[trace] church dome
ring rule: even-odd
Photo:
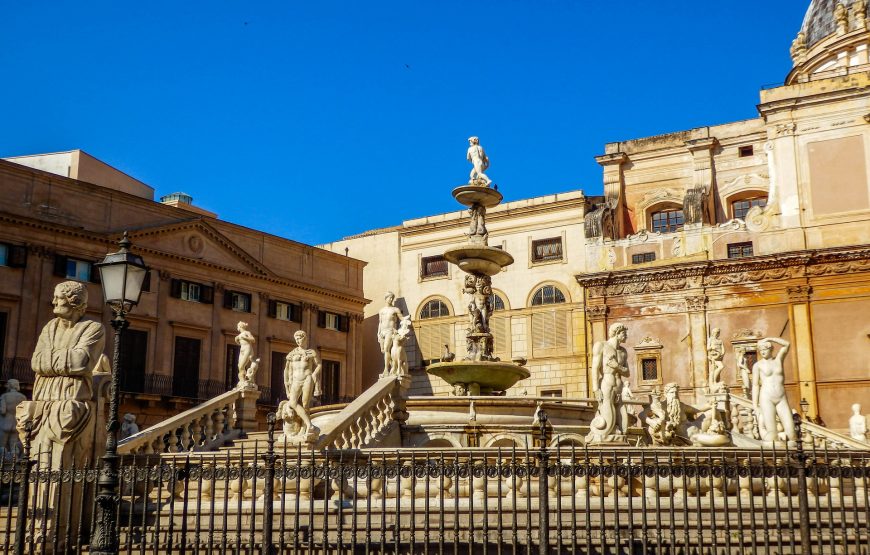
[[[837,4],[842,3],[848,12],[856,0],[812,0],[805,16],[801,29],[805,36],[805,43],[807,48],[811,48],[812,46],[833,33],[837,30],[837,19],[835,13]]]

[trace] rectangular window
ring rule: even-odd
[[[201,343],[199,339],[176,336],[174,347],[172,390],[172,396],[194,398],[198,396]]]
[[[327,405],[341,402],[340,397],[340,363],[336,361],[322,360],[322,388],[321,405]]]
[[[286,362],[287,352],[272,351],[271,355],[270,378],[270,384],[271,394],[269,398],[263,399],[267,404],[277,406],[281,399],[286,398],[286,389],[284,379],[284,369]]]
[[[0,244],[0,266],[8,266],[9,251],[9,247],[5,244]]]
[[[251,295],[249,294],[236,291],[228,291],[230,290],[224,292],[224,308],[239,312],[251,312]]]
[[[562,260],[563,256],[562,240],[560,236],[556,238],[552,238],[532,241],[532,257],[534,262],[557,260]]]
[[[26,267],[27,251],[26,247],[22,245],[13,245],[4,243],[0,243],[0,266],[5,266],[13,268],[22,268]]]
[[[181,299],[186,301],[199,302],[200,300],[201,290],[200,285],[196,283],[186,282],[181,282]]]
[[[654,261],[656,258],[655,252],[648,252],[646,253],[638,253],[632,255],[632,264],[637,264]]]
[[[753,145],[746,145],[748,146],[743,146],[739,147],[739,157],[748,157],[753,156],[754,152],[754,148]]]
[[[235,344],[227,344],[226,347],[225,373],[224,382],[224,387],[226,391],[228,391],[238,384],[238,360],[240,352],[240,346]]]
[[[318,311],[318,327],[319,327],[335,331],[345,332],[349,331],[349,317],[326,311]]]
[[[90,262],[71,258],[66,258],[66,273],[65,278],[68,279],[80,281],[91,281],[91,276],[92,266]]]
[[[277,301],[269,301],[269,309],[268,313],[270,317],[282,320],[294,322],[302,322],[301,305]]]
[[[563,393],[561,389],[551,389],[549,390],[542,390],[539,396],[544,397],[563,397]]]
[[[443,256],[433,256],[431,257],[423,257],[421,260],[421,276],[424,278],[440,277],[448,275],[448,263]]]
[[[758,197],[755,198],[739,200],[732,203],[732,208],[733,218],[744,219],[751,208],[757,206],[764,208],[767,202],[767,197]]]
[[[666,210],[653,213],[651,218],[653,231],[661,233],[668,233],[676,231],[684,225],[684,216],[682,208],[675,210]]]
[[[120,366],[124,370],[119,374],[120,390],[124,392],[139,393],[145,392],[145,383],[148,341],[148,331],[127,329],[120,337],[121,346],[119,350]]]
[[[642,372],[642,381],[658,381],[658,360],[655,358],[645,358],[641,360]]]
[[[727,245],[727,255],[729,259],[749,257],[753,256],[753,247],[752,242],[745,242],[743,243],[735,243]]]

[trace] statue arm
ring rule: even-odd
[[[603,348],[601,343],[596,343],[593,347],[593,353],[591,371],[593,393],[598,392],[600,388],[600,381],[601,377],[600,372],[602,361],[602,352]]]
[[[44,327],[39,336],[31,361],[31,366],[36,375],[49,376],[54,375],[52,363],[53,350],[51,345],[50,334],[51,322]]]
[[[319,396],[322,392],[321,387],[321,379],[322,363],[316,351],[312,350],[315,367],[311,375],[312,379],[314,382],[314,394]]]
[[[103,326],[96,322],[87,322],[87,327],[79,337],[75,345],[68,349],[55,350],[52,354],[52,366],[56,374],[75,376],[88,374],[95,368],[105,347],[105,336]]]
[[[771,337],[766,339],[773,343],[775,343],[781,346],[781,348],[776,356],[777,360],[782,361],[788,352],[790,348],[790,342],[779,338],[775,338]]]

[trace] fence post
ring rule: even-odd
[[[548,416],[544,410],[539,411],[540,432],[539,471],[539,553],[543,555],[547,554],[549,550],[549,498],[548,481],[549,455],[547,447],[546,431]]]
[[[807,456],[804,451],[803,446],[802,419],[799,414],[795,411],[793,418],[796,436],[796,453],[795,457],[798,465],[797,471],[798,481],[799,517],[801,544],[802,553],[811,553],[811,547],[808,492],[806,465]]]
[[[25,434],[23,445],[23,453],[21,458],[18,463],[20,470],[18,474],[22,478],[19,487],[17,505],[17,516],[14,543],[14,555],[24,555],[24,548],[26,532],[28,502],[29,496],[29,482],[33,461],[30,460],[31,448],[32,421],[28,420],[25,424]]]
[[[270,412],[267,416],[267,428],[268,432],[267,447],[267,452],[262,456],[265,464],[264,507],[263,513],[262,542],[261,555],[273,555],[275,552],[273,541],[274,488],[275,468],[275,462],[277,458],[274,448],[275,438],[274,439],[276,420],[276,416],[274,412]]]

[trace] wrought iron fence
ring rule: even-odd
[[[571,446],[525,448],[424,450],[419,449],[313,452],[283,444],[272,436],[270,441],[252,441],[231,452],[127,457],[122,463],[117,535],[122,553],[615,553],[866,553],[870,545],[869,452],[843,451],[777,451],[623,448],[599,449]],[[94,524],[89,521],[98,471],[90,467],[51,470],[51,461],[6,461],[2,473],[0,548],[5,553],[53,553],[85,550]]]

